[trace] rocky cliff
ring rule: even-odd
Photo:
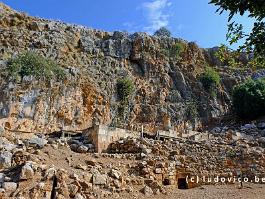
[[[120,126],[131,129],[139,130],[143,124],[146,131],[153,132],[158,129],[173,128],[177,129],[184,122],[192,119],[187,116],[190,101],[195,104],[199,114],[197,118],[192,118],[193,123],[206,122],[218,117],[227,113],[230,105],[230,93],[233,86],[247,76],[249,72],[232,70],[219,66],[215,66],[216,60],[213,55],[213,50],[200,49],[194,42],[187,42],[180,39],[152,37],[144,33],[136,33],[131,35],[123,32],[106,32],[60,22],[31,17],[23,13],[17,12],[0,3],[0,67],[1,73],[0,88],[0,126],[13,130],[50,133],[61,129],[72,130],[80,130],[88,128],[97,123]],[[18,82],[13,81],[6,71],[7,61],[16,55],[28,51],[33,51],[46,57],[56,60],[67,71],[67,79],[63,81],[56,81],[44,82],[33,77],[25,77]],[[211,65],[219,71],[222,79],[221,85],[217,92],[216,97],[212,97],[203,88],[197,77],[204,69],[206,65]],[[135,89],[122,118],[117,114],[120,103],[117,94],[117,80],[126,76],[133,80]],[[176,45],[183,45],[185,50],[182,54],[178,55],[176,49]]]

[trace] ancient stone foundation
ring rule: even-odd
[[[106,151],[109,145],[114,142],[122,138],[132,137],[136,138],[140,136],[140,133],[118,128],[105,126],[106,125],[99,125],[88,129],[84,134],[84,136],[88,138],[95,146],[95,150],[98,154],[99,153]]]

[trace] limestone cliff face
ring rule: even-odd
[[[153,132],[158,129],[165,129],[165,123],[172,127],[178,127],[179,123],[187,120],[187,102],[196,99],[199,112],[198,121],[207,121],[226,113],[230,104],[230,93],[232,86],[243,79],[248,74],[236,71],[228,71],[220,67],[218,69],[222,77],[222,85],[217,93],[217,98],[211,97],[203,88],[197,79],[197,75],[202,72],[205,64],[211,64],[213,59],[210,51],[201,49],[193,42],[189,43],[178,39],[152,37],[144,33],[136,33],[131,35],[121,32],[110,33],[67,24],[30,17],[12,10],[0,3],[0,67],[1,73],[0,88],[0,125],[15,130],[49,133],[60,129],[79,130],[87,128],[96,123],[110,124],[139,130],[143,124],[146,130]],[[64,67],[69,77],[63,82],[54,82],[44,83],[32,77],[26,77],[16,84],[6,73],[6,61],[15,55],[27,51],[34,51],[46,57],[53,58]],[[119,105],[116,89],[117,80],[124,76],[129,77],[134,81],[135,91],[125,112],[124,118],[118,123],[117,109]],[[185,51],[180,58],[175,55],[174,49],[179,42],[185,45]]]

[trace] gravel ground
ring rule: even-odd
[[[224,185],[214,186],[212,185],[200,187],[192,189],[185,190],[181,190],[170,188],[168,188],[168,192],[167,195],[159,195],[147,197],[140,193],[139,193],[132,195],[124,195],[119,198],[134,199],[188,199],[265,199],[265,185],[257,184],[244,184],[244,188],[240,189],[239,189],[237,185]]]

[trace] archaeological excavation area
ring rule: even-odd
[[[201,48],[195,43],[172,37],[161,37],[140,32],[132,34],[120,31],[108,32],[71,24],[34,17],[14,10],[0,2],[0,199],[113,199],[117,198],[124,199],[229,199],[265,199],[265,118],[260,117],[241,120],[233,111],[233,88],[246,81],[242,88],[247,85],[261,87],[264,80],[253,80],[264,76],[264,71],[258,72],[246,67],[242,68],[229,67],[216,58],[217,48]],[[253,94],[260,96],[259,103],[243,103],[243,94],[238,97],[238,105],[244,104],[243,115],[247,109],[250,117],[256,108],[257,114],[264,114],[265,106],[264,100],[265,90],[255,92],[250,89],[241,89],[251,91],[250,102]],[[204,84],[209,72],[214,79],[213,85]],[[243,64],[251,61],[245,53],[240,58]],[[238,179],[248,179],[241,183]]]
[[[35,135],[30,139],[19,138],[11,133],[1,138],[0,143],[1,148],[0,161],[1,170],[0,177],[2,197],[29,198],[63,198],[117,198],[137,196],[138,197],[164,197],[190,193],[202,194],[203,190],[213,189],[241,191],[252,185],[256,189],[260,186],[265,187],[260,183],[244,183],[241,190],[239,182],[230,183],[214,182],[190,182],[191,177],[196,176],[209,178],[218,176],[226,178],[244,176],[254,181],[255,177],[264,178],[265,165],[264,152],[265,143],[263,138],[256,138],[256,132],[263,133],[265,128],[264,123],[255,125],[248,124],[232,129],[225,127],[220,127],[212,129],[208,136],[166,138],[161,140],[142,137],[140,133],[134,136],[128,136],[124,130],[98,126],[93,130],[89,129],[82,134],[73,135],[66,132],[56,136]],[[116,131],[124,131],[124,136],[117,137]],[[96,152],[100,147],[102,151]]]

